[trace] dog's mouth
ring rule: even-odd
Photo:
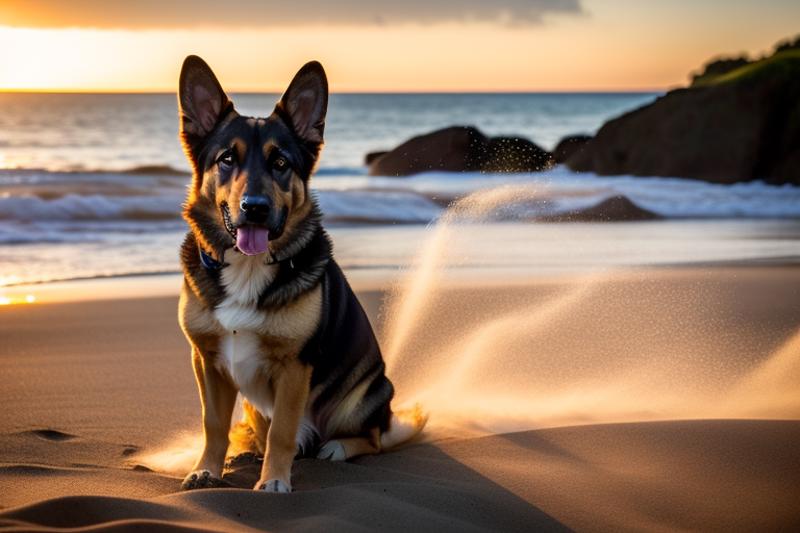
[[[223,202],[220,207],[221,213],[225,227],[227,231],[235,241],[237,237],[237,232],[236,228],[231,219],[231,216],[228,204]]]
[[[264,226],[246,223],[238,226],[233,223],[227,202],[221,205],[221,211],[224,224],[227,231],[235,241],[237,250],[246,255],[258,255],[268,251],[269,239],[269,230]]]

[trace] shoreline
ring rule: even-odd
[[[176,296],[180,294],[183,273],[177,272],[137,273],[16,284],[0,286],[0,306],[104,300],[131,299]],[[800,256],[794,257],[764,258],[625,266],[588,268],[584,270],[559,273],[542,272],[531,273],[522,269],[500,268],[465,269],[462,273],[457,269],[451,269],[441,278],[445,285],[456,288],[473,285],[477,279],[482,286],[499,287],[580,279],[592,276],[602,276],[608,279],[615,277],[634,275],[644,277],[670,271],[680,271],[684,272],[735,269],[790,269],[800,268]],[[412,268],[399,266],[395,268],[343,268],[348,279],[355,290],[375,290],[403,283]],[[34,302],[26,302],[26,296],[34,296]]]
[[[371,227],[329,227],[338,263],[354,282],[366,281],[373,286],[392,281],[403,275],[425,254],[425,261],[445,266],[448,279],[480,279],[482,283],[493,278],[521,280],[604,271],[669,267],[697,267],[711,265],[800,263],[797,244],[800,237],[800,221],[670,221],[607,223],[569,223],[537,224],[513,222],[452,224],[446,220],[431,226],[405,225]],[[112,233],[97,241],[91,240],[98,236],[90,231],[86,243],[73,243],[0,246],[5,252],[0,262],[0,300],[18,301],[30,294],[43,298],[60,288],[59,300],[69,300],[68,287],[77,286],[88,292],[108,293],[107,287],[130,285],[130,279],[141,279],[140,286],[155,285],[144,279],[158,280],[181,271],[176,251],[185,234],[182,230],[171,230],[153,233]],[[72,283],[78,279],[84,280],[82,285]]]

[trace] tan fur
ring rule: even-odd
[[[201,398],[205,441],[204,451],[193,470],[206,470],[219,478],[228,446],[231,415],[237,391],[241,392],[260,416],[247,416],[254,442],[247,444],[239,440],[236,445],[267,451],[261,483],[277,478],[290,487],[289,475],[295,452],[295,437],[307,402],[311,368],[300,363],[297,358],[302,348],[317,328],[321,310],[322,293],[320,285],[279,309],[267,312],[257,310],[255,304],[261,289],[244,286],[248,283],[268,283],[270,279],[250,275],[254,268],[262,268],[261,274],[275,267],[252,265],[254,261],[265,261],[264,257],[248,257],[231,251],[229,265],[223,273],[222,282],[232,293],[214,310],[206,308],[193,292],[186,286],[180,298],[179,319],[182,328],[193,346],[193,362]],[[242,338],[246,352],[238,360],[235,347]],[[267,443],[266,450],[259,446],[265,439]]]
[[[244,453],[252,453],[264,456],[266,449],[266,438],[270,425],[270,419],[263,417],[253,405],[246,400],[242,400],[243,416],[242,420],[236,423],[229,433],[229,453],[234,456]]]
[[[285,360],[278,370],[274,379],[275,389],[275,401],[274,412],[267,436],[267,449],[262,468],[261,477],[257,483],[256,489],[269,480],[281,480],[287,487],[291,487],[290,479],[291,468],[296,451],[296,444],[295,439],[303,414],[305,410],[311,376],[311,367],[301,363],[295,358]]]
[[[308,418],[312,367],[300,361],[301,351],[319,327],[323,304],[322,286],[318,281],[324,261],[298,273],[294,285],[285,290],[291,301],[276,308],[268,289],[283,268],[294,268],[291,256],[310,241],[311,230],[318,230],[318,213],[308,189],[308,177],[314,170],[321,146],[328,91],[327,80],[320,64],[311,62],[300,71],[270,117],[241,119],[209,68],[201,59],[191,55],[184,63],[180,79],[179,102],[184,148],[195,172],[184,212],[205,267],[182,256],[186,268],[212,268],[209,276],[188,269],[179,304],[179,322],[192,348],[192,360],[201,400],[205,442],[203,452],[182,486],[188,489],[218,486],[228,445],[239,451],[250,451],[266,455],[257,488],[278,492],[291,491],[290,474],[298,444],[311,445],[318,430]],[[338,434],[355,436],[323,444],[330,459],[345,459],[359,454],[374,453],[421,429],[423,424],[388,429],[386,442],[378,428],[357,427],[352,416],[363,400],[372,380],[366,380],[347,394],[327,424]],[[314,162],[306,161],[290,175],[274,157],[288,125],[300,137]],[[234,249],[235,232],[244,222],[261,224],[271,232],[267,251],[251,257]],[[261,203],[269,208],[267,222],[255,217],[255,209],[241,214],[241,200],[244,195],[269,196]],[[231,430],[231,416],[237,393],[243,395],[244,420]],[[250,144],[263,133],[250,130],[267,126],[269,139],[260,146]],[[209,95],[211,99],[195,99],[197,87]],[[207,254],[224,268],[208,267]],[[306,105],[308,96],[317,98],[313,110]],[[326,237],[321,244],[329,254],[330,245]],[[253,159],[260,148],[264,160]],[[214,130],[222,134],[207,138]]]
[[[299,355],[299,350],[314,332],[318,324],[321,307],[321,287],[318,286],[283,307],[269,312],[257,311],[253,306],[241,305],[243,321],[264,340],[266,346],[271,346],[280,351],[281,345],[290,352],[295,349]],[[185,286],[179,301],[179,322],[185,334],[193,343],[202,338],[211,335],[217,340],[229,332],[216,317],[216,311],[224,306],[228,308],[236,307],[236,303],[223,303],[215,310],[205,308],[203,304],[192,291]],[[287,354],[280,355],[276,353],[268,356],[282,358]],[[218,351],[213,347],[212,352]]]
[[[262,148],[262,155],[263,153],[265,159],[269,158],[271,152],[275,145],[273,140],[271,139],[263,143]]]
[[[296,174],[293,174],[290,189],[290,201],[292,205],[302,206],[305,203],[307,194],[306,185]]]
[[[380,433],[376,427],[370,433],[370,437],[357,437],[337,439],[344,449],[345,455],[345,459],[347,459],[361,455],[377,454],[381,452],[380,441]]]
[[[197,349],[193,349],[192,359],[201,399],[204,436],[204,449],[193,470],[205,470],[210,472],[212,476],[221,477],[225,457],[228,447],[228,430],[236,396],[236,388],[223,376],[219,375],[214,367],[206,361]]]

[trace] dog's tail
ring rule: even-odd
[[[392,414],[389,429],[380,435],[380,444],[382,450],[388,450],[397,446],[410,440],[420,433],[424,427],[428,419],[428,413],[424,412],[420,404],[415,404],[412,408],[404,410],[396,411]]]

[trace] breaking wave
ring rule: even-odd
[[[725,185],[670,178],[608,177],[573,173],[561,167],[545,173],[496,175],[475,173],[430,173],[407,178],[369,177],[363,169],[323,168],[314,179],[314,188],[328,223],[427,224],[438,219],[450,203],[473,192],[505,186],[525,193],[509,196],[505,205],[494,213],[495,220],[526,221],[593,206],[610,197],[625,196],[637,205],[666,218],[800,218],[800,187],[767,185],[760,182]],[[89,221],[112,224],[123,221],[145,225],[158,222],[179,220],[188,180],[184,174],[161,173],[150,167],[140,167],[134,173],[54,172],[26,170],[0,170],[0,220],[21,224],[47,221],[51,223]],[[0,230],[0,243],[31,242],[44,237],[16,232],[11,236]]]

